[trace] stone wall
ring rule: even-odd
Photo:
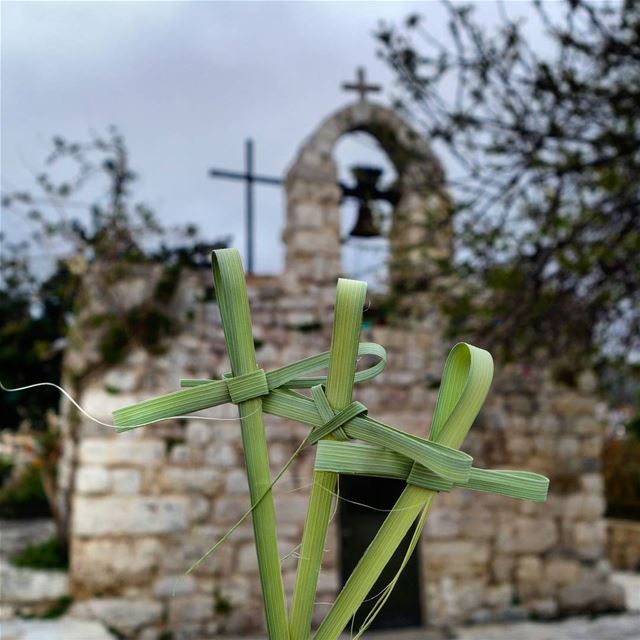
[[[222,631],[244,633],[262,628],[261,604],[251,526],[247,520],[218,551],[186,578],[181,575],[246,511],[249,501],[237,421],[211,422],[192,419],[148,426],[119,436],[84,419],[79,423],[77,445],[68,440],[67,460],[76,459],[72,520],[71,583],[77,615],[99,618],[127,637],[152,640],[169,631],[177,638],[203,638]],[[548,503],[535,505],[496,496],[457,491],[439,497],[426,526],[422,550],[423,618],[429,624],[538,616],[550,617],[573,612],[615,608],[620,605],[620,592],[609,583],[602,483],[598,470],[602,431],[595,403],[589,398],[589,377],[582,377],[583,390],[558,387],[545,374],[522,367],[498,367],[492,392],[465,446],[480,466],[525,468],[551,476],[551,491]],[[189,311],[182,332],[171,341],[165,354],[153,356],[141,349],[133,350],[119,366],[86,376],[79,402],[97,417],[109,421],[112,409],[177,388],[179,377],[218,377],[229,368],[216,302],[199,302],[211,276],[190,273],[180,285],[181,309]],[[441,319],[436,313],[394,327],[376,324],[364,330],[362,339],[381,343],[389,352],[388,369],[377,379],[357,389],[355,396],[379,419],[420,435],[426,435],[447,346],[441,339]],[[250,295],[259,364],[267,370],[330,347],[332,289],[321,296],[289,297],[276,279],[251,278]],[[302,453],[275,490],[282,555],[288,556],[299,542],[304,521],[314,452],[312,448]],[[306,427],[267,416],[266,421],[273,473],[278,471],[305,435]],[[332,524],[317,600],[331,602],[339,588],[339,530]],[[91,361],[92,337],[88,334],[68,356],[70,364]],[[291,594],[296,558],[289,556],[283,563],[285,586]],[[212,410],[217,417],[234,418],[234,406]],[[325,614],[326,605],[316,606],[316,618]]]
[[[607,528],[607,555],[613,567],[623,571],[640,571],[640,522],[620,519],[608,518],[606,522]]]

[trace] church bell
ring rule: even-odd
[[[350,188],[343,188],[343,192],[345,196],[349,196],[358,200],[359,204],[357,219],[349,234],[352,237],[377,237],[381,235],[380,231],[374,219],[373,212],[371,208],[371,202],[380,197],[381,193],[377,186],[379,180],[382,174],[382,170],[376,167],[359,165],[352,168],[351,172],[355,181],[355,186]]]
[[[377,237],[381,235],[379,229],[375,223],[371,209],[367,202],[361,202],[358,211],[358,216],[354,225],[349,234],[352,237]]]

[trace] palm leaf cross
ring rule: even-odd
[[[486,398],[493,374],[491,354],[467,343],[458,343],[447,357],[429,438],[417,437],[371,418],[362,403],[352,401],[353,385],[368,381],[383,371],[387,354],[381,345],[359,342],[366,283],[344,279],[338,280],[331,350],[267,372],[257,365],[243,265],[236,249],[223,249],[212,252],[213,278],[232,371],[218,380],[181,380],[183,389],[116,410],[112,416],[119,432],[165,419],[184,415],[230,402],[237,405],[251,502],[250,513],[252,517],[267,628],[270,640],[306,640],[311,634],[311,618],[337,474],[371,475],[405,480],[407,486],[314,635],[317,640],[335,640],[355,613],[407,532],[415,525],[410,553],[416,545],[435,494],[461,487],[535,501],[545,501],[549,479],[531,472],[474,469],[471,456],[458,450]],[[287,611],[281,571],[272,487],[302,448],[317,444],[314,475],[291,608]],[[271,476],[263,417],[264,412],[311,426],[308,436],[274,480]],[[355,371],[359,356],[372,356],[378,361],[361,371]],[[374,608],[374,615],[384,603],[392,583]],[[328,367],[327,375],[310,375]],[[310,395],[300,394],[300,389],[311,389]]]

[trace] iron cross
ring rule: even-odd
[[[245,201],[246,230],[247,264],[247,273],[254,274],[254,195],[253,191],[254,183],[273,185],[278,186],[282,184],[282,179],[275,177],[256,175],[254,172],[254,163],[253,140],[248,138],[245,142],[245,172],[236,172],[224,170],[212,169],[209,172],[209,176],[216,178],[224,178],[245,181]]]
[[[346,82],[342,84],[342,89],[346,91],[354,91],[358,93],[360,102],[365,102],[367,98],[367,93],[373,93],[381,91],[381,86],[376,84],[367,84],[366,79],[366,70],[362,67],[357,67],[357,79],[355,83]]]

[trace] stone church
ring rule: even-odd
[[[70,412],[62,480],[71,499],[71,575],[74,614],[100,619],[124,637],[139,640],[190,640],[226,632],[247,635],[263,630],[260,589],[250,521],[245,521],[223,545],[187,577],[183,572],[213,545],[250,506],[237,421],[209,422],[193,419],[155,424],[119,436]],[[574,388],[559,386],[545,370],[496,362],[496,377],[485,405],[464,446],[479,466],[528,469],[551,478],[550,496],[545,504],[532,504],[492,495],[458,491],[439,495],[420,545],[377,624],[386,628],[445,626],[458,623],[555,617],[576,612],[618,609],[621,595],[610,581],[605,552],[604,499],[599,463],[602,438],[601,409],[592,398],[592,379],[585,373]],[[363,98],[332,113],[302,144],[286,175],[285,271],[280,275],[248,277],[258,363],[267,370],[329,348],[336,278],[343,274],[340,222],[343,196],[334,155],[336,143],[351,132],[366,132],[377,140],[395,167],[389,239],[389,278],[392,288],[406,291],[412,304],[404,306],[401,295],[393,314],[383,314],[374,295],[365,316],[362,339],[382,344],[390,355],[387,369],[375,381],[358,386],[355,395],[377,419],[423,436],[427,435],[443,364],[452,341],[445,337],[446,318],[424,284],[437,276],[437,263],[451,257],[452,233],[442,168],[424,140],[391,109]],[[162,355],[134,349],[120,365],[84,376],[78,400],[90,413],[107,422],[113,409],[176,389],[180,378],[218,378],[229,368],[215,295],[205,295],[212,285],[209,270],[184,272],[171,304],[183,327]],[[314,613],[321,618],[402,488],[391,480],[340,479],[341,500],[330,528]],[[314,457],[311,449],[300,455],[275,490],[285,587],[292,591]],[[305,426],[265,415],[273,474],[281,468],[308,431]],[[73,341],[66,355],[65,379],[74,380],[98,358],[90,329]],[[146,298],[159,271],[147,268],[112,286],[121,304],[134,306]],[[215,409],[217,417],[235,418],[234,405]]]

